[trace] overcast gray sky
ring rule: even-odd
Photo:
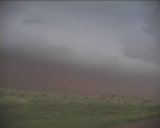
[[[27,1],[25,2],[1,2],[0,6],[0,35],[2,46],[6,48],[37,56],[54,59],[59,58],[66,61],[82,64],[111,67],[118,70],[135,71],[147,71],[155,72],[160,71],[160,58],[159,54],[160,48],[159,40],[160,36],[160,24],[158,16],[159,6],[159,2],[139,1],[141,2],[135,1],[130,2],[128,1],[90,1],[86,2],[84,1],[74,2],[72,1],[68,2],[62,1],[60,2],[52,1],[43,2],[45,1],[37,2]]]

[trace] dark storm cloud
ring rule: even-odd
[[[160,67],[159,63],[158,48],[156,53],[155,47],[157,47],[156,39],[158,39],[158,35],[147,33],[144,29],[150,26],[149,30],[150,32],[154,28],[155,33],[159,31],[156,27],[153,27],[147,23],[145,17],[152,16],[152,13],[156,4],[155,2],[138,2],[134,1],[130,2],[125,1],[121,2],[116,2],[106,1],[97,2],[90,1],[86,2],[82,1],[76,2],[66,2],[62,1],[60,2],[52,1],[44,2],[45,1],[37,2],[26,1],[28,2],[10,2],[1,4],[2,8],[0,14],[1,18],[0,23],[1,28],[0,33],[2,44],[6,49],[12,49],[33,55],[51,59],[60,58],[66,61],[75,62],[81,64],[103,66],[109,67],[117,70],[138,71],[143,71],[147,70],[152,71],[156,71]]]
[[[139,42],[139,41],[137,38],[133,39],[128,39],[126,45],[125,52],[128,57],[137,58],[138,58],[155,63],[160,65],[160,20],[159,16],[160,8],[160,2],[156,2],[156,4],[155,4],[150,7],[150,11],[146,14],[148,15],[142,15],[143,19],[144,19],[144,23],[146,23],[146,26],[141,30],[144,30],[146,33],[147,34],[153,38],[153,43],[152,43],[149,41],[148,40]]]

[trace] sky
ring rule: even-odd
[[[81,65],[85,65],[108,68],[112,68],[113,70],[131,72],[160,73],[160,58],[159,54],[160,48],[160,27],[160,21],[158,17],[158,13],[160,5],[158,1],[151,2],[147,1],[76,1],[78,2],[70,1],[37,1],[13,2],[0,2],[0,38],[2,47],[11,51],[20,52],[20,53],[42,58],[46,58],[54,61],[58,59],[65,62],[75,63]]]

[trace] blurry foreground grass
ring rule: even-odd
[[[70,96],[58,95],[50,93],[36,92],[26,91],[22,91],[7,89],[0,89],[0,128],[109,128],[117,125],[124,124],[147,118],[151,118],[156,116],[160,116],[160,103],[155,101],[151,101],[131,98],[118,97],[98,98],[93,98],[74,96]]]

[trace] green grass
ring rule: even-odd
[[[142,100],[137,98],[111,97],[103,98],[94,98],[75,96],[68,96],[53,94],[52,93],[38,92],[25,91],[6,89],[0,89],[0,128],[109,128],[115,126],[149,118],[155,117],[160,115],[160,103],[157,101]]]

